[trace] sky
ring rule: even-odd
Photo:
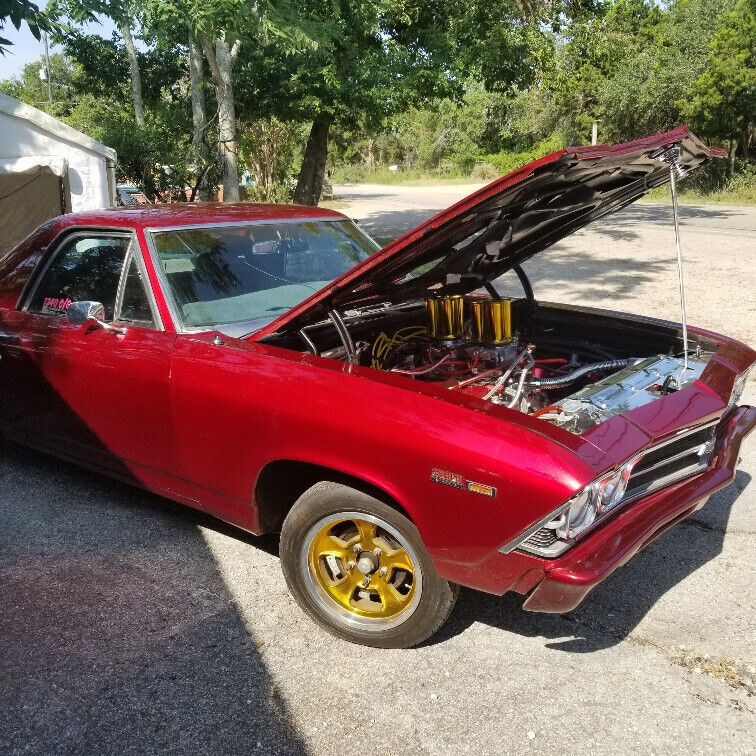
[[[26,64],[40,59],[44,52],[43,42],[35,39],[24,22],[18,32],[8,19],[0,35],[13,43],[5,54],[0,56],[0,80],[7,79],[19,75]],[[90,24],[85,26],[84,30],[90,33],[96,33],[109,39],[114,28],[111,22],[103,18],[102,24]],[[60,47],[50,46],[50,52],[61,51]],[[46,5],[46,0],[42,2],[35,0],[38,6]]]

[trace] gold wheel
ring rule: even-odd
[[[385,627],[403,622],[415,607],[420,594],[422,580],[419,568],[419,561],[397,530],[383,520],[364,513],[343,513],[325,518],[312,527],[305,542],[304,557],[311,590],[328,609],[350,624]]]

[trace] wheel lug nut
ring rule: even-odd
[[[380,557],[382,553],[382,550],[379,548],[375,548],[373,553],[376,557]]]
[[[363,587],[367,587],[370,585],[371,579],[370,581],[370,576],[365,576],[363,579],[362,583]]]
[[[355,568],[356,564],[355,562],[350,560],[346,565],[346,569],[349,571],[353,570]]]
[[[379,576],[381,577],[385,577],[388,571],[386,567],[382,567],[379,571]]]

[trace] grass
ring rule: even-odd
[[[369,170],[361,166],[349,166],[334,169],[330,181],[334,183],[343,183],[424,186],[433,185],[449,185],[471,183],[470,177],[445,173],[436,173],[425,171],[409,169],[394,171],[389,171],[387,167]]]
[[[318,206],[324,208],[334,210],[342,210],[349,206],[350,202],[341,198],[335,197],[334,199],[328,200],[323,200],[318,203]]]
[[[695,205],[719,205],[746,206],[756,206],[756,187],[744,187],[736,190],[721,190],[710,192],[705,192],[698,190],[681,190],[678,195],[680,204]],[[652,190],[640,201],[651,203],[669,203],[669,188],[665,186]]]
[[[331,181],[335,183],[376,184],[415,187],[465,185],[482,182],[474,177],[415,170],[390,171],[386,168],[368,170],[361,166],[348,166],[334,169]],[[686,188],[684,184],[680,187],[679,199],[682,204],[697,205],[715,205],[756,206],[756,180],[752,173],[747,172],[730,181],[721,189],[705,191],[699,188]],[[665,186],[650,191],[641,201],[656,203],[669,201],[669,189]],[[324,204],[339,210],[347,204],[337,198],[334,204]]]

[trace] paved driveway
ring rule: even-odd
[[[518,600],[464,591],[449,623],[431,643],[411,651],[373,651],[336,640],[314,628],[289,598],[277,563],[275,538],[258,539],[162,499],[10,445],[0,457],[0,753],[161,754],[436,754],[755,753],[756,711],[756,487],[750,482],[756,468],[756,444],[752,438],[734,485],[714,496],[696,516],[672,529],[596,589],[576,611],[564,617],[523,613]],[[666,209],[639,205],[551,250],[531,270],[539,297],[677,316],[674,256]],[[755,211],[726,208],[690,208],[683,211],[690,319],[753,341]],[[377,236],[394,235],[456,198],[452,188],[402,199],[355,199],[350,209]]]

